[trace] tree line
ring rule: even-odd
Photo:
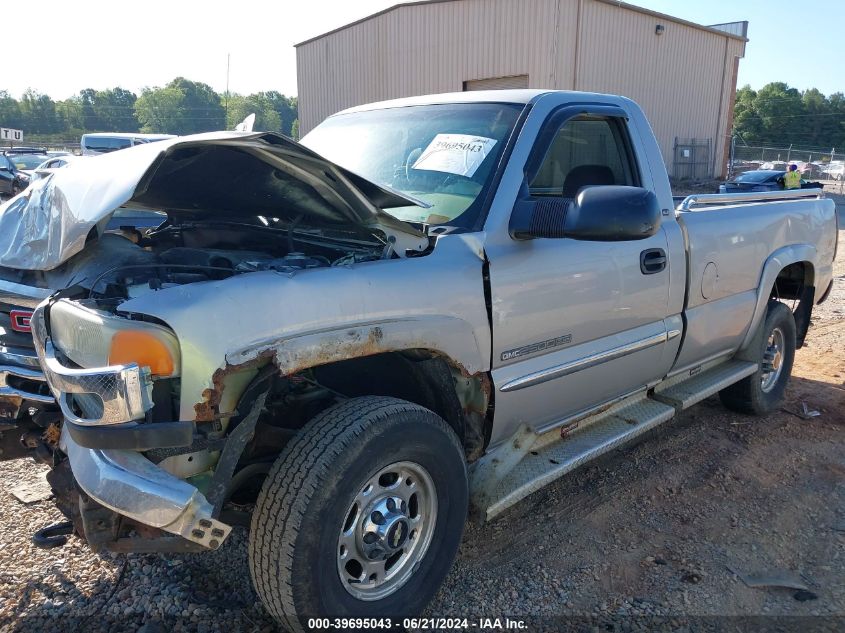
[[[755,92],[748,84],[737,91],[734,115],[734,132],[737,136],[737,145],[788,147],[792,145],[798,148],[845,149],[845,96],[841,91],[826,96],[815,88],[800,91],[782,82],[772,82]]]
[[[143,88],[140,95],[119,87],[97,90],[86,88],[68,99],[55,101],[49,96],[32,89],[25,91],[19,100],[0,89],[0,126],[23,130],[25,139],[29,136],[64,138],[76,137],[87,132],[129,132],[187,134],[209,131],[232,129],[251,113],[256,113],[255,130],[280,132],[290,136],[298,137],[297,98],[286,96],[276,91],[260,92],[247,95],[217,93],[207,84],[178,77],[162,87]]]

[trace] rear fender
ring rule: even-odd
[[[747,350],[754,340],[755,335],[765,316],[769,299],[776,280],[781,271],[789,265],[801,262],[809,262],[810,276],[809,285],[813,284],[813,273],[817,259],[817,252],[814,246],[807,244],[796,244],[783,247],[777,250],[768,257],[764,264],[757,288],[757,298],[751,322],[740,349],[742,351]]]

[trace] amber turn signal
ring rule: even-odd
[[[170,351],[165,343],[151,333],[135,330],[117,331],[112,338],[109,356],[109,365],[136,363],[140,366],[148,366],[152,374],[156,376],[169,376],[174,373],[175,365]]]

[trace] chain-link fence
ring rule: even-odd
[[[790,164],[796,164],[804,177],[808,179],[842,181],[845,177],[845,148],[802,148],[796,147],[748,146],[735,142],[733,149],[733,159],[730,166],[730,172],[734,176],[745,171],[757,169],[767,169],[786,170]]]
[[[80,137],[72,139],[52,138],[54,137],[40,138],[36,136],[25,137],[24,142],[15,142],[3,141],[0,145],[0,151],[16,147],[34,147],[41,148],[52,151],[64,151],[79,154],[81,150]]]

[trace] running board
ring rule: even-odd
[[[686,373],[667,380],[655,387],[653,395],[655,399],[675,407],[679,411],[686,409],[750,375],[754,374],[758,368],[758,364],[754,362],[732,360],[692,376]]]
[[[473,465],[471,476],[471,493],[473,509],[479,518],[490,520],[529,495],[584,464],[624,444],[674,417],[676,413],[693,405],[757,371],[758,363],[733,360],[708,367],[691,376],[687,371],[658,385],[650,396],[643,392],[629,397],[603,411],[575,422],[538,434],[522,426],[510,441],[494,449]]]
[[[480,471],[485,475],[474,479],[481,487],[472,493],[476,498],[475,507],[481,509],[485,518],[489,520],[529,495],[585,463],[623,444],[637,436],[672,418],[675,414],[674,408],[648,398],[643,394],[633,401],[627,400],[592,418],[588,418],[568,427],[556,428],[540,435],[535,435],[524,456],[510,471],[497,481],[494,474],[486,469]]]

